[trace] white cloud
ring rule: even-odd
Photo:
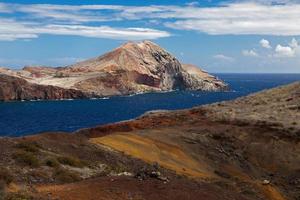
[[[191,1],[193,2],[189,2],[184,5],[191,6],[199,6],[199,2],[195,1]]]
[[[215,7],[199,7],[196,2],[191,2],[183,6],[168,5],[164,6],[134,6],[112,5],[67,5],[45,4],[18,4],[0,3],[0,13],[6,12],[6,20],[13,18],[20,26],[25,26],[26,32],[23,27],[22,32],[12,29],[3,31],[0,27],[0,33],[2,40],[12,40],[22,38],[34,38],[41,34],[54,34],[55,31],[47,30],[49,26],[57,26],[60,33],[73,35],[77,35],[91,37],[98,37],[111,38],[107,35],[110,33],[113,39],[134,39],[135,35],[139,39],[152,39],[171,36],[166,31],[162,31],[146,27],[151,22],[160,22],[167,27],[174,29],[189,30],[215,35],[231,34],[238,35],[248,34],[265,35],[274,35],[293,36],[300,35],[300,4],[295,4],[296,1],[279,0],[266,3],[259,0],[255,0],[250,3],[238,1],[220,5]],[[102,22],[109,21],[121,21],[126,20],[126,27],[119,28],[113,27],[104,27]],[[129,28],[131,21],[141,20],[145,25],[134,29]],[[36,23],[33,28],[41,30],[33,32],[28,30],[29,24]],[[264,48],[269,48],[268,44],[264,42]],[[19,26],[16,30],[20,30]],[[2,22],[0,18],[0,25]]]
[[[298,42],[294,37],[291,42],[290,42],[288,46],[283,46],[279,44],[277,45],[275,49],[275,53],[274,56],[277,57],[282,57],[280,58],[287,57],[289,58],[297,56],[297,54],[299,51],[299,46]]]
[[[253,57],[257,57],[258,55],[256,51],[254,50],[243,50],[242,53],[244,56]]]
[[[22,23],[9,19],[0,19],[0,40],[5,41],[11,41],[19,39],[30,39],[37,38],[40,34],[61,35],[68,35],[88,37],[117,39],[128,40],[156,39],[157,38],[171,36],[168,32],[154,29],[144,28],[115,28],[106,26],[102,26],[96,27],[97,26],[75,25],[67,25],[47,24],[45,25],[37,23]]]
[[[293,38],[291,42],[289,44],[290,47],[294,49],[295,49],[299,47],[298,41],[294,38]]]
[[[61,35],[69,35],[86,37],[105,38],[127,40],[132,40],[155,39],[163,37],[169,37],[171,34],[166,31],[163,31],[151,28],[139,27],[112,27],[99,24],[99,22],[108,21],[120,20],[121,15],[113,17],[115,15],[111,12],[117,11],[122,12],[129,8],[125,6],[103,5],[79,5],[81,6],[65,5],[37,4],[22,5],[20,4],[10,4],[0,3],[0,11],[5,8],[6,12],[13,14],[12,16],[0,17],[0,40],[5,41],[13,41],[19,39],[31,39],[39,37],[40,34]],[[21,13],[26,16],[19,17],[15,15],[17,13]],[[90,22],[98,22],[95,24],[90,24]],[[107,10],[110,14],[105,14]]]
[[[208,33],[213,35],[228,34],[240,35],[245,34],[274,35],[281,35],[285,36],[296,35],[300,35],[300,4],[290,5],[291,4],[283,5],[264,5],[253,3],[233,3],[225,6],[206,8],[188,8],[184,10],[180,9],[173,9],[173,12],[163,14],[164,17],[173,17],[179,19],[172,22],[166,22],[165,25],[171,28],[183,30],[191,30]],[[180,18],[186,18],[181,21]]]
[[[260,40],[260,45],[264,48],[271,49],[272,48],[269,41],[265,39],[261,39],[263,40]]]
[[[106,26],[97,27],[78,25],[46,25],[48,26],[36,28],[36,32],[42,34],[65,35],[74,35],[87,37],[104,38],[119,39],[130,40],[153,39],[170,36],[170,34],[166,32],[153,29],[143,28],[114,28]]]
[[[215,59],[224,60],[222,61],[227,61],[231,62],[235,60],[235,59],[229,56],[227,56],[222,54],[218,54],[213,56]]]
[[[292,58],[298,56],[300,56],[300,47],[298,42],[294,37],[287,45],[277,44],[273,50],[272,48],[269,41],[264,39],[260,40],[260,45],[264,48],[259,51],[259,55],[256,50],[252,49],[253,50],[243,50],[242,53],[244,56],[248,56],[264,58]]]
[[[275,52],[276,53],[275,56],[278,57],[294,57],[295,55],[295,51],[289,46],[281,46],[279,43],[276,47]]]
[[[300,3],[300,1],[298,0],[251,0],[251,2],[255,2],[257,3],[269,5],[280,4],[289,4]],[[250,0],[236,0],[236,2],[247,2]]]

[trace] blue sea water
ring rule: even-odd
[[[229,83],[232,92],[219,92],[215,93],[211,92],[187,91],[177,91],[165,93],[153,93],[122,97],[112,97],[108,99],[86,100],[43,101],[29,102],[18,102],[0,103],[0,136],[20,136],[47,131],[66,131],[70,132],[82,128],[88,127],[135,118],[147,111],[159,109],[168,109],[170,110],[188,108],[199,105],[207,104],[220,101],[233,99],[251,93],[300,80],[300,74],[215,74],[220,78]]]

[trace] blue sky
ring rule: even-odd
[[[168,1],[164,0],[158,1],[144,1],[138,0],[126,1],[76,0],[44,0],[40,1],[28,0],[24,1],[0,1],[0,66],[15,68],[20,68],[26,65],[64,66],[82,60],[100,55],[116,47],[129,40],[151,40],[157,43],[175,55],[181,62],[195,64],[209,72],[264,73],[300,73],[300,0],[268,0],[236,1],[232,0],[222,1],[207,0],[193,1]]]

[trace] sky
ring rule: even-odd
[[[150,40],[158,44],[170,52],[183,63],[194,64],[210,72],[217,73],[300,73],[300,0],[201,0],[197,1],[169,0],[84,0],[25,0],[0,1],[0,66],[17,69],[30,65],[57,66],[64,66],[103,54],[119,46],[127,41],[135,41]]]

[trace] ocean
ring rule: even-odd
[[[101,99],[81,100],[45,101],[10,102],[0,103],[0,136],[21,136],[39,133],[49,131],[62,131],[71,132],[83,128],[125,120],[134,118],[142,114],[147,111],[161,109],[171,110],[188,108],[200,105],[213,103],[220,101],[229,100],[255,92],[300,80],[300,74],[214,74],[229,84],[231,92],[210,92],[188,91],[176,91],[164,93],[152,93],[135,95],[131,96],[115,97]]]

